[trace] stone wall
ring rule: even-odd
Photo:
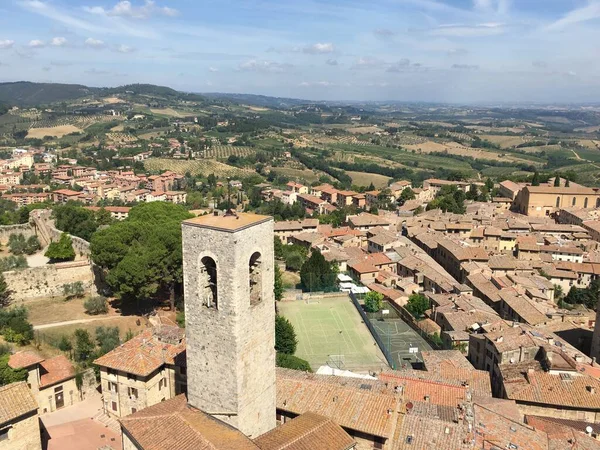
[[[51,210],[35,210],[30,213],[30,220],[38,231],[40,236],[40,239],[48,242],[53,241],[58,241],[63,232],[54,226],[54,222],[51,218]],[[89,257],[90,253],[90,243],[76,236],[71,236],[74,250],[78,255]]]
[[[0,242],[4,244],[8,242],[10,235],[15,234],[23,234],[27,238],[31,236],[36,235],[35,231],[28,223],[26,224],[8,225],[4,226],[0,226]]]
[[[12,423],[8,433],[8,439],[0,442],[0,450],[42,450],[40,433],[39,420],[37,413],[33,413],[18,421]]]
[[[71,283],[79,281],[83,282],[84,289],[92,295],[97,294],[92,267],[88,261],[78,261],[76,262],[70,262],[53,264],[21,270],[15,271],[4,272],[5,279],[10,289],[14,291],[13,298],[16,303],[35,298],[62,296],[64,284]]]

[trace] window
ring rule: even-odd
[[[0,430],[0,442],[8,440],[9,427],[4,429]]]
[[[59,387],[55,387],[54,390],[55,393],[58,393],[63,391],[63,386],[57,386]]]
[[[166,387],[166,380],[165,378],[161,378],[163,379],[159,380],[158,387],[159,387],[159,391],[163,388],[161,387]]]
[[[117,411],[117,403],[113,401],[111,405],[113,411]]]
[[[556,200],[556,206],[557,208],[560,207],[560,197],[557,197]]]
[[[128,394],[130,397],[130,398],[132,397],[136,399],[138,399],[138,390],[137,388],[129,387],[128,390]]]
[[[588,200],[587,196],[584,200],[584,209],[587,209],[588,207]]]
[[[108,383],[109,391],[111,392],[118,393],[118,387],[117,383],[111,382]]]
[[[577,201],[576,197],[573,197],[572,202],[572,206],[575,206],[576,204],[576,199]]]
[[[183,375],[187,375],[187,368],[185,367],[181,367],[179,368],[180,370],[180,374]]]
[[[137,409],[135,408],[131,408],[131,414],[133,414],[137,412]]]
[[[251,305],[255,305],[261,302],[262,298],[262,264],[261,255],[259,252],[255,252],[251,257],[249,263],[249,281],[250,303]]]
[[[117,371],[113,369],[109,368],[107,368],[107,373],[110,375],[117,375]]]
[[[209,308],[218,309],[218,299],[217,270],[215,261],[208,256],[201,259],[200,275],[199,279],[203,306]]]

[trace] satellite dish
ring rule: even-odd
[[[593,428],[592,427],[588,425],[586,428],[587,435],[588,434],[592,434],[593,430]]]

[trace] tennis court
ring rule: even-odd
[[[384,308],[388,313],[384,315],[380,313],[368,314],[372,325],[379,336],[383,344],[390,352],[395,362],[395,368],[400,370],[403,366],[410,368],[411,363],[415,363],[422,362],[421,351],[431,351],[433,349],[423,337],[422,337],[403,320],[393,306],[384,301]]]
[[[289,319],[295,329],[298,340],[296,355],[308,361],[313,369],[317,370],[319,366],[326,365],[347,370],[362,371],[375,371],[388,367],[387,362],[356,309],[349,298],[340,298],[311,300],[307,303],[303,300],[284,302],[278,302],[279,313]]]

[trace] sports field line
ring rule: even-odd
[[[310,348],[310,354],[308,351],[307,354],[314,355],[315,355],[314,350],[312,347],[312,345],[309,338],[308,337],[309,336],[308,331],[305,324],[304,325],[304,320],[302,316],[302,314],[299,315],[299,316],[305,336],[307,337],[306,341],[308,342],[309,350]]]
[[[358,350],[351,337],[349,332],[348,334],[349,329],[343,326],[343,321],[338,311],[333,310],[332,313],[335,321],[342,333],[341,333],[344,340],[344,344],[346,345],[347,349],[354,353],[358,353]]]

